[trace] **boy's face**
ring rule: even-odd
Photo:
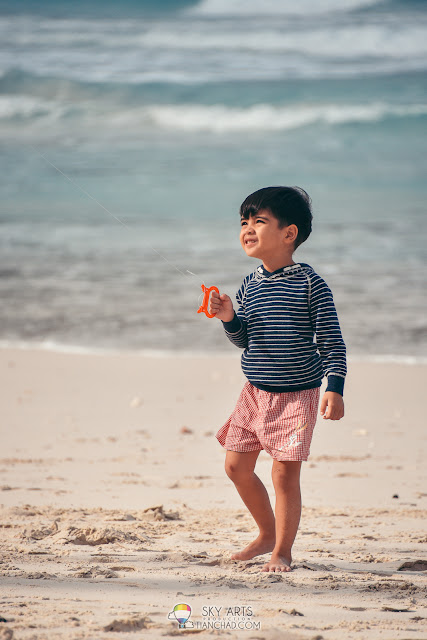
[[[293,251],[295,238],[289,233],[293,228],[298,232],[296,225],[285,226],[280,229],[278,220],[268,209],[262,209],[255,215],[246,220],[242,218],[241,221],[240,242],[244,250],[249,257],[260,259],[265,263],[270,263]],[[288,240],[291,235],[291,241]]]

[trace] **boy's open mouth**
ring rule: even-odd
[[[245,239],[245,245],[253,244],[257,242],[256,238],[249,238]]]

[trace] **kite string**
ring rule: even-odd
[[[53,168],[78,189],[102,208],[107,213],[124,227],[131,231],[133,230],[118,217],[110,211],[99,201],[67,175],[47,158],[43,153],[32,145],[29,146],[48,163]],[[172,263],[162,254],[156,249],[149,244],[149,248],[161,258],[170,266],[186,278],[189,275],[198,277],[196,274],[188,270],[185,272]]]

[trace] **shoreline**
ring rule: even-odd
[[[169,350],[151,349],[133,349],[106,347],[88,347],[81,345],[58,343],[53,341],[37,342],[0,340],[0,352],[9,350],[47,352],[51,352],[60,354],[98,356],[128,356],[154,358],[234,358],[237,354],[239,361],[241,351],[236,348],[228,351],[214,350],[197,351],[182,349]],[[427,366],[427,356],[417,356],[402,354],[350,354],[346,355],[349,363],[359,363],[415,365]]]

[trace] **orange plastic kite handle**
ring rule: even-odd
[[[212,286],[208,288],[203,284],[202,283],[201,287],[204,293],[204,295],[202,303],[197,312],[198,313],[204,312],[208,318],[212,318],[215,317],[215,314],[210,314],[208,310],[208,307],[210,294],[213,290],[217,292],[219,295],[219,291],[216,286]]]

